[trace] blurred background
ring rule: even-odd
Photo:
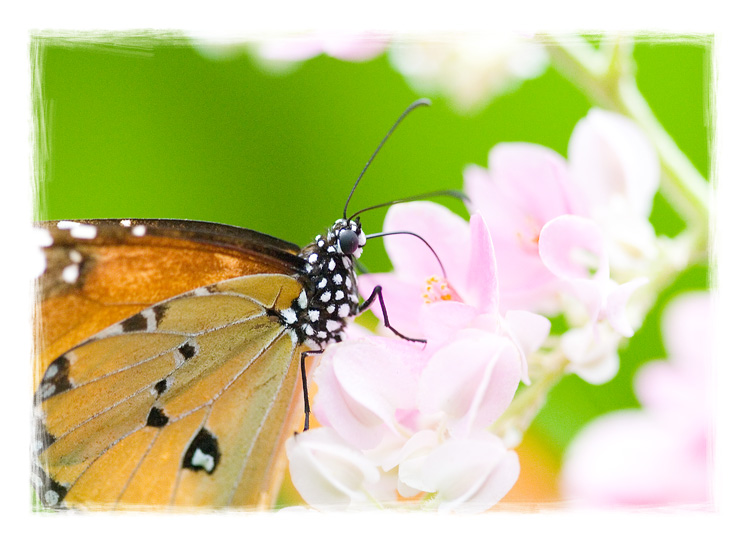
[[[340,216],[351,186],[374,149],[403,109],[415,99],[429,95],[434,106],[416,111],[395,134],[373,164],[351,202],[355,209],[429,191],[463,188],[462,171],[470,163],[486,166],[489,149],[499,142],[526,141],[548,146],[565,156],[572,129],[593,104],[552,66],[469,109],[440,94],[416,90],[394,66],[394,56],[380,53],[365,61],[348,62],[324,55],[272,68],[247,46],[196,48],[192,39],[175,35],[157,34],[64,38],[41,36],[33,39],[37,168],[36,219],[131,218],[186,218],[239,225],[303,245]],[[616,379],[599,387],[569,375],[556,387],[518,450],[521,460],[521,479],[504,501],[520,503],[557,500],[557,474],[564,450],[578,430],[595,417],[612,410],[639,406],[632,389],[632,375],[645,362],[665,356],[658,324],[664,304],[679,292],[707,288],[709,271],[702,266],[686,270],[662,295],[641,329],[621,351],[621,369]],[[636,42],[637,84],[662,124],[705,178],[711,169],[709,131],[711,42],[704,40],[643,38]],[[657,232],[673,236],[685,226],[659,194],[651,218]],[[370,271],[387,271],[390,267],[381,242],[369,243],[363,261]],[[362,218],[366,232],[379,231],[386,211],[377,209]],[[468,219],[463,204],[443,199],[442,203]],[[291,490],[281,504],[296,501]]]

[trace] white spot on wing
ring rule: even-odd
[[[51,505],[56,505],[59,501],[59,497],[58,493],[53,490],[48,490],[44,493],[44,497],[46,504]]]
[[[133,227],[131,231],[134,236],[139,237],[144,236],[146,233],[146,226],[144,225],[137,225]]]
[[[77,280],[79,275],[79,265],[74,263],[69,265],[64,268],[61,274],[63,281],[70,284],[74,284]]]
[[[298,297],[297,300],[299,307],[303,309],[307,308],[308,302],[307,293],[303,290]]]
[[[155,331],[157,327],[157,321],[155,312],[152,307],[144,310],[141,314],[145,317],[147,322],[146,331],[151,332]]]
[[[43,399],[45,399],[50,396],[54,393],[56,388],[55,385],[56,384],[48,383],[41,388],[40,393]]]
[[[81,224],[76,222],[67,220],[63,220],[58,222],[57,227],[62,230],[67,229],[71,229],[76,226]]]
[[[321,301],[325,303],[329,301],[331,298],[331,293],[330,291],[326,291],[321,295],[320,300]]]
[[[342,275],[337,273],[337,274],[334,275],[332,279],[335,284],[340,285],[343,281]]]
[[[340,300],[344,298],[344,292],[341,290],[337,290],[335,294],[335,300]]]
[[[36,227],[32,229],[32,236],[37,247],[50,247],[53,243],[53,238],[51,234],[45,229]]]
[[[76,250],[71,250],[69,254],[70,260],[74,263],[81,263],[83,259],[81,253]]]
[[[93,337],[99,339],[108,337],[118,335],[123,333],[123,328],[122,324],[118,323],[111,326],[105,329]]]
[[[44,376],[44,380],[48,380],[52,378],[56,375],[59,370],[57,365],[55,364],[51,364],[53,365],[50,365]]]
[[[120,224],[124,227],[130,227],[132,222],[128,219],[124,219],[120,221]]]
[[[314,330],[310,324],[306,324],[304,328],[305,333],[310,336],[311,336],[314,334]]]
[[[327,284],[327,280],[326,278],[322,278],[318,284],[317,286],[320,290],[321,289],[325,288]]]
[[[202,287],[194,290],[193,293],[196,296],[206,296],[211,295],[211,293],[206,287]]]
[[[335,269],[336,265],[334,258],[329,261],[328,267],[329,271],[333,271]]]
[[[350,311],[350,307],[349,304],[342,304],[338,309],[338,315],[339,317],[344,318],[348,316]]]
[[[198,447],[194,453],[191,461],[191,465],[195,467],[203,467],[206,471],[210,473],[213,469],[215,464],[213,456],[203,453]]]
[[[316,263],[318,259],[318,254],[314,253],[312,253],[308,258],[308,262],[312,264]]]
[[[319,314],[320,314],[318,310],[310,310],[308,314],[311,321],[317,321],[319,318]]]
[[[72,237],[82,239],[95,239],[97,232],[97,228],[92,225],[79,224],[71,228],[70,233]]]

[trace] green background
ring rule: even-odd
[[[303,245],[340,215],[351,185],[382,137],[407,104],[419,98],[383,55],[365,63],[347,63],[321,55],[284,74],[266,74],[243,47],[217,58],[203,55],[176,36],[137,36],[68,40],[45,36],[32,40],[39,83],[35,97],[38,170],[36,219],[128,217],[185,218],[227,223],[261,231]],[[463,168],[470,163],[486,166],[488,151],[498,142],[523,141],[543,144],[565,155],[571,131],[591,106],[584,95],[552,68],[470,116],[454,111],[447,101],[433,96],[433,108],[417,110],[395,134],[367,173],[353,200],[352,210],[398,198],[440,189],[461,189]],[[704,177],[710,169],[709,118],[711,41],[645,39],[638,42],[634,52],[639,86],[661,122]],[[630,387],[634,370],[643,362],[664,356],[658,329],[662,305],[678,291],[706,287],[708,271],[700,266],[687,271],[662,297],[642,329],[621,352],[622,370],[608,385],[593,387],[574,377],[565,378],[553,392],[530,432],[549,449],[555,464],[574,433],[593,416],[609,410],[638,405]],[[651,218],[658,232],[673,235],[683,225],[659,196]],[[368,245],[364,263],[372,271],[389,270],[387,258],[380,242]],[[380,231],[384,209],[363,216],[366,232]],[[443,203],[468,218],[460,202]]]

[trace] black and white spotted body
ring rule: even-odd
[[[354,269],[354,260],[360,256],[366,239],[358,220],[339,219],[335,222],[324,235],[318,235],[313,242],[302,249],[298,255],[305,261],[305,275],[299,278],[304,287],[304,291],[288,311],[280,316],[295,332],[299,340],[316,349],[322,348],[329,344],[341,341],[347,318],[354,316],[359,312],[359,298],[356,275]]]

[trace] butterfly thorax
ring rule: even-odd
[[[299,255],[305,262],[305,274],[298,276],[305,289],[291,307],[281,314],[281,319],[296,332],[300,342],[304,342],[314,348],[321,348],[331,343],[341,341],[347,318],[358,314],[359,298],[356,275],[354,269],[354,260],[360,256],[366,239],[358,220],[339,219],[324,234],[316,236],[315,240],[300,251]]]

